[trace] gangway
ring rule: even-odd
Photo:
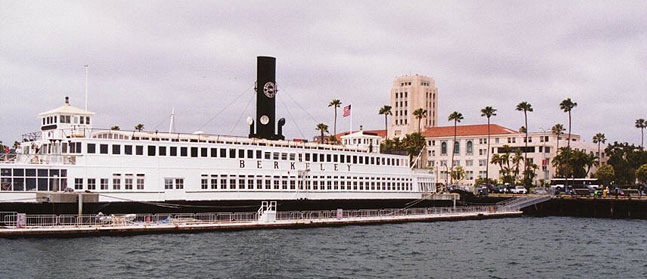
[[[510,199],[497,203],[497,206],[507,209],[517,211],[529,206],[535,205],[547,201],[551,199],[551,195],[535,195],[533,196],[529,196],[517,197]]]
[[[276,221],[277,207],[277,202],[275,201],[262,201],[261,207],[259,209],[257,213],[258,215],[258,221],[262,223],[267,223],[274,222]]]

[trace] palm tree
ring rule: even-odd
[[[569,118],[568,125],[568,140],[567,145],[566,162],[570,162],[568,157],[571,152],[570,153],[571,131],[572,125],[571,120],[572,120],[571,116],[571,112],[573,108],[577,106],[577,103],[572,101],[569,97],[560,103],[560,107],[563,111],[568,113]],[[563,189],[568,189],[568,179],[569,175],[568,170],[565,179],[565,188]],[[566,169],[572,170],[574,166],[570,166]]]
[[[414,117],[418,120],[418,133],[422,132],[421,131],[421,119],[426,117],[427,115],[427,110],[426,110],[422,108],[417,108],[413,113]]]
[[[551,129],[551,132],[556,135],[556,155],[559,151],[559,142],[560,136],[564,133],[565,129],[563,126],[563,124],[557,123],[559,124],[555,124]]]
[[[324,133],[328,133],[328,125],[327,125],[323,123],[318,123],[316,127],[316,130],[320,131],[320,143],[323,143],[324,141]]]
[[[117,125],[114,126],[113,127],[112,125],[111,130],[116,130],[114,131],[119,130],[120,130],[120,127]]]
[[[490,119],[492,116],[496,116],[496,109],[490,106],[486,106],[485,108],[481,109],[481,116],[487,118],[487,125],[488,135],[487,143],[486,160],[486,180],[488,184],[490,183],[489,178],[489,162],[490,140]]]
[[[455,155],[457,148],[456,150],[457,127],[457,123],[459,123],[462,119],[463,121],[463,115],[459,112],[455,111],[449,115],[448,120],[449,121],[454,121],[454,134],[451,160],[450,165],[451,167],[450,174],[453,173],[454,161],[454,153]],[[450,177],[450,184],[452,183],[451,176]]]
[[[635,123],[635,127],[641,129],[641,148],[644,148],[644,129],[647,128],[647,122],[646,120],[641,118],[642,119],[637,119]]]
[[[340,100],[336,99],[332,99],[334,100],[331,100],[328,106],[329,107],[334,107],[334,124],[333,133],[335,136],[337,135],[336,130],[337,110],[337,108],[342,104]]]
[[[524,143],[525,141],[524,156],[524,166],[526,169],[526,174],[527,172],[528,162],[527,158],[528,142],[528,130],[527,113],[533,111],[531,104],[525,101],[523,101],[516,106],[516,110],[518,111],[522,111],[524,112],[525,124],[525,138]],[[524,176],[524,184],[529,187],[529,182],[527,178],[527,174],[525,175]]]
[[[140,123],[141,124],[137,124],[134,128],[136,131],[140,132],[144,130],[144,125]]]
[[[598,166],[602,165],[601,164],[601,144],[605,143],[606,142],[606,138],[604,133],[597,133],[593,138],[593,143],[599,144],[598,145]]]
[[[380,107],[379,113],[380,115],[384,115],[385,119],[385,126],[386,134],[385,138],[388,138],[388,116],[391,115],[392,115],[392,110],[391,112],[392,107],[388,105],[384,105],[381,109]]]

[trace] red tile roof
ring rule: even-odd
[[[456,136],[469,136],[488,135],[488,124],[479,124],[477,125],[460,125],[456,126]],[[431,127],[424,131],[424,137],[437,137],[454,136],[454,126],[445,126],[441,127]],[[503,134],[513,134],[518,133],[518,131],[507,128],[494,124],[490,124],[490,135]]]

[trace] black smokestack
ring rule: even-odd
[[[257,99],[256,122],[256,137],[266,139],[277,139],[275,131],[276,122],[275,117],[275,105],[276,85],[275,74],[276,58],[272,57],[259,56],[257,59],[257,68],[256,91]]]

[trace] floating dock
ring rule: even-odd
[[[51,238],[97,236],[114,236],[171,233],[185,233],[219,231],[233,231],[259,229],[302,228],[333,226],[366,225],[394,223],[448,221],[518,217],[523,213],[517,208],[493,205],[489,206],[441,207],[373,210],[345,210],[276,212],[276,204],[264,202],[262,207],[256,212],[229,213],[163,214],[91,215],[29,215],[12,212],[1,212],[0,238],[28,238],[39,237]]]

